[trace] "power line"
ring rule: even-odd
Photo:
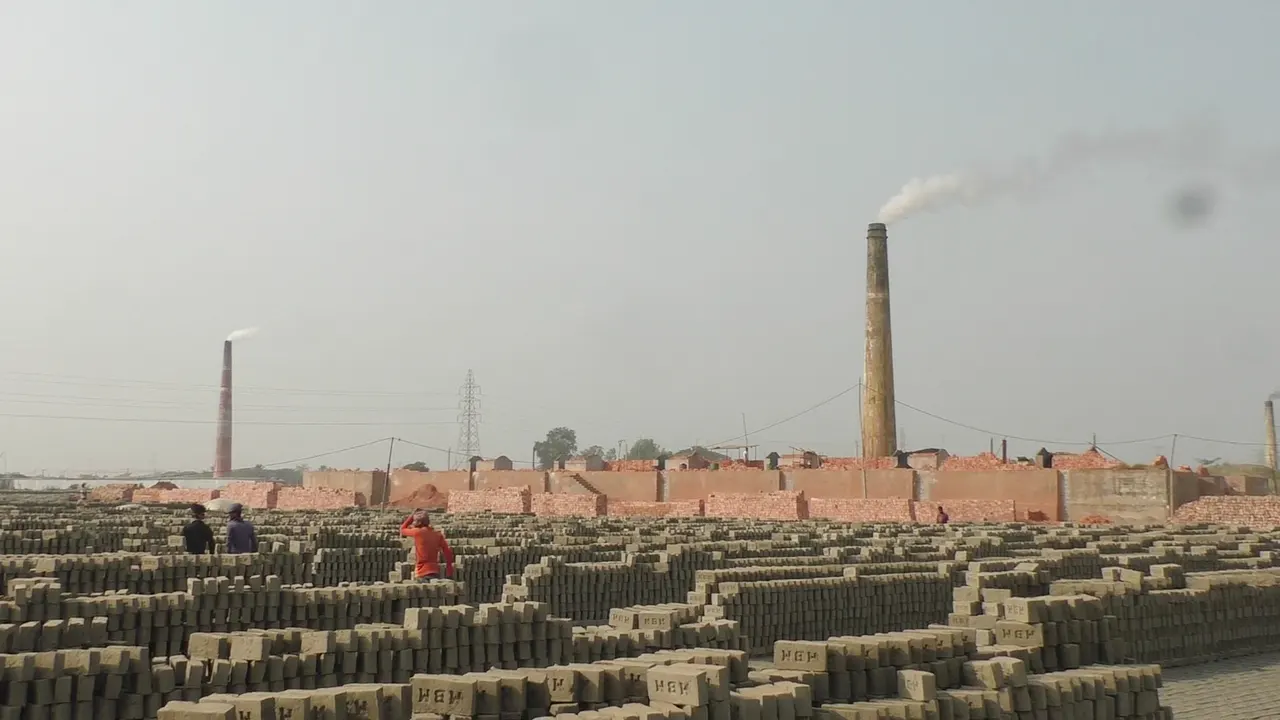
[[[95,378],[84,376],[15,371],[2,371],[0,374],[21,377],[33,382],[61,385],[112,387],[136,389],[140,386],[178,390],[219,390],[220,386],[203,383],[188,383],[168,381],[107,378]],[[264,392],[326,396],[361,396],[376,397],[432,396],[443,397],[454,393],[429,391],[353,390],[313,389],[244,385],[238,385],[235,391]]]
[[[387,437],[374,440],[340,449],[328,451],[309,456],[271,463],[266,463],[262,464],[263,468],[275,467],[286,465],[295,465],[299,463],[338,454],[379,444],[390,440],[393,438]]]
[[[1049,445],[1088,446],[1095,444],[1091,442],[1050,440],[1027,437],[992,431],[947,418],[906,403],[900,400],[896,400],[897,404],[921,414],[952,425],[988,435],[1027,442]],[[1146,443],[1172,438],[1172,432],[1160,435],[1146,438],[1101,442],[1096,444],[1116,445]]]
[[[456,451],[450,449],[442,448],[422,443],[407,440],[403,438],[395,437],[397,442],[424,449],[445,453],[452,453]]]
[[[459,451],[452,449],[443,448],[423,443],[407,440],[400,437],[395,437],[396,442],[424,449],[452,455],[459,455]],[[513,464],[530,465],[536,464],[529,460],[519,460],[508,457]],[[461,459],[466,459],[471,456],[469,456]]]
[[[816,410],[852,392],[862,386],[859,382],[822,401],[786,418],[770,424],[730,438],[713,443],[708,448],[744,439],[750,435],[766,431],[796,419]]]
[[[1140,438],[1097,442],[1050,440],[1026,437],[991,431],[947,418],[898,400],[897,404],[919,413],[952,425],[989,435],[1045,445],[1092,446],[1138,444],[1154,443],[1171,439],[1176,437],[1210,443],[1239,446],[1265,446],[1266,442],[1226,440],[1202,437],[1183,433],[1165,433],[1160,435]]]
[[[198,424],[202,425],[217,424],[217,419],[179,419],[76,416],[6,413],[0,413],[0,417],[8,418],[61,420],[105,422],[120,422],[166,424]],[[453,421],[412,421],[408,422],[394,421],[351,422],[305,421],[301,422],[236,420],[235,425],[274,426],[428,426],[453,425]]]
[[[0,398],[3,402],[21,404],[86,406],[140,409],[209,409],[209,404],[167,400],[138,399],[115,397],[4,392],[0,392]],[[250,404],[237,404],[237,411],[244,410],[282,412],[441,412],[457,410],[452,407],[373,406],[337,406],[294,404]]]
[[[942,422],[983,434],[1045,445],[1076,446],[1145,444],[1168,440],[1176,435],[1173,433],[1167,433],[1155,436],[1122,440],[1093,442],[1052,440],[1022,436],[992,431],[945,417],[899,400],[895,400],[896,404]],[[743,439],[751,434],[757,434],[777,427],[806,415],[862,387],[863,383],[859,382],[799,412],[757,429],[712,444],[721,445]],[[1176,434],[1180,437],[1204,442],[1243,446],[1260,446],[1266,444],[1261,442],[1219,440],[1183,434]]]
[[[1267,442],[1225,440],[1208,438],[1195,436],[1177,432],[1176,436],[1180,438],[1200,441],[1215,444],[1220,444],[1238,446],[1265,446]],[[1175,434],[1172,434],[1164,437],[1171,437]]]

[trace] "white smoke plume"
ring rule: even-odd
[[[1229,162],[1223,156],[1216,132],[1210,126],[1198,124],[1171,131],[1136,130],[1088,135],[1073,134],[1063,137],[1044,157],[1029,159],[1005,169],[938,175],[912,179],[880,208],[879,222],[889,224],[920,213],[986,201],[1001,197],[1035,193],[1074,172],[1094,166],[1127,162],[1146,165],[1169,165],[1180,171],[1225,170],[1233,178],[1249,183],[1249,176],[1257,177],[1278,168],[1280,154],[1253,153],[1240,162]]]
[[[227,336],[226,340],[232,342],[248,338],[256,335],[259,331],[259,327],[249,327],[236,330],[232,332]]]

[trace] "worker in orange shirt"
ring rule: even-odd
[[[439,557],[443,554],[446,566],[445,577],[452,577],[454,568],[454,554],[443,534],[430,525],[429,517],[425,510],[418,509],[402,523],[400,532],[403,537],[411,537],[414,542],[416,560],[415,577],[417,581],[424,582],[441,578],[441,571]]]

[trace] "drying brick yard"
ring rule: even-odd
[[[1280,682],[1280,568],[1273,569],[1280,533],[1211,525],[932,524],[738,520],[727,518],[540,517],[527,514],[437,513],[432,522],[447,534],[459,558],[454,580],[413,582],[413,555],[397,532],[406,510],[250,511],[261,543],[256,555],[185,555],[177,533],[188,518],[181,507],[85,505],[32,493],[0,509],[0,720],[444,720],[521,720],[554,716],[566,720],[842,720],[1204,718],[1274,718]]]

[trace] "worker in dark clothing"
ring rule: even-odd
[[[258,549],[258,544],[254,527],[251,523],[244,520],[242,516],[243,508],[241,504],[237,503],[231,506],[228,511],[228,518],[226,552],[232,554],[257,553]]]
[[[939,505],[936,518],[936,522],[939,524],[947,524],[949,521],[949,516],[943,507]]]
[[[191,506],[192,521],[185,526],[182,531],[186,551],[191,554],[202,555],[207,553],[212,554],[214,550],[215,540],[211,529],[204,521],[206,509],[202,504],[195,504]]]

